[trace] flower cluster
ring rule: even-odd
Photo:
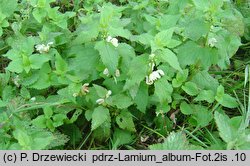
[[[97,99],[96,101],[97,105],[98,103],[99,105],[104,103],[104,102],[106,98],[107,100],[108,96],[109,98],[112,93],[112,91],[110,90],[108,90],[107,93],[104,98]]]
[[[35,46],[36,50],[37,51],[41,54],[44,53],[48,53],[49,50],[51,45],[53,45],[53,42],[48,42],[50,43],[45,44],[47,45],[43,44],[39,44]]]
[[[85,94],[89,93],[89,86],[88,88],[89,84],[90,83],[84,83],[81,88],[81,91],[77,93],[78,92],[74,93],[73,92],[73,97],[76,97],[80,95],[87,95]]]
[[[153,71],[152,74],[151,72],[149,76],[146,76],[146,84],[151,85],[155,82],[153,81],[157,81],[155,80],[162,78],[160,77],[164,76],[164,72],[161,70],[155,70],[157,71]]]
[[[111,43],[113,46],[118,47],[119,43],[118,45],[118,39],[117,38],[113,38],[110,36],[109,35],[106,39],[106,41]]]

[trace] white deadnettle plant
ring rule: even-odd
[[[111,43],[113,46],[118,47],[119,43],[118,45],[118,39],[117,38],[113,38],[110,36],[109,35],[106,39],[106,41]]]
[[[53,46],[53,42],[48,42],[50,43],[45,44],[47,45],[43,44],[39,44],[35,46],[36,50],[37,51],[41,54],[44,53],[48,53],[48,52],[50,48],[52,44]]]

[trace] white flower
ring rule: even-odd
[[[113,38],[110,36],[109,35],[106,39],[106,41],[112,43],[112,45],[115,45],[113,46],[118,47],[119,43],[118,45],[118,39],[117,38]]]
[[[209,38],[208,40],[208,44],[210,47],[214,47],[217,42],[218,42],[216,38],[212,37],[214,38]]]
[[[149,57],[150,59],[154,59],[155,55],[154,53],[150,54]]]
[[[112,93],[111,89],[110,91],[109,89],[106,95],[106,98],[108,98]]]
[[[120,70],[118,69],[116,69],[115,74],[116,77],[120,77]]]
[[[106,67],[103,72],[104,75],[109,76],[109,71]]]
[[[97,99],[96,102],[96,103],[100,105],[100,104],[104,103],[104,99],[100,98],[101,99]]]
[[[19,75],[17,75],[13,80],[14,84],[18,87],[20,86],[19,82],[20,80]]]
[[[154,71],[148,76],[146,76],[146,84],[151,85],[155,82],[153,81],[157,81],[155,80],[162,78],[160,77],[164,76],[164,72],[161,70],[156,70],[158,71]]]
[[[49,50],[51,45],[53,45],[53,42],[49,42],[47,45],[43,44],[39,44],[35,46],[37,52],[38,51],[40,53],[47,53]]]
[[[118,47],[119,43],[118,45],[118,39],[114,38],[112,40],[111,38],[111,43],[116,47]]]
[[[111,42],[112,38],[111,36],[108,36],[106,39],[107,42]]]
[[[78,95],[78,93],[73,93],[73,97],[77,97]]]
[[[34,102],[36,99],[36,97],[32,97],[31,99],[30,97],[30,101]]]
[[[146,78],[146,84],[151,85],[154,83],[151,79],[150,81],[147,75]]]
[[[85,83],[85,85],[84,83],[82,87],[82,91],[85,95],[85,93],[89,93],[89,86],[88,88],[89,84],[90,83]]]

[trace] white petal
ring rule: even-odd
[[[152,85],[153,83],[153,81],[151,79],[150,81],[147,75],[146,78],[146,84],[148,85]]]
[[[164,76],[165,75],[163,71],[161,70],[157,70],[158,73],[162,76]]]
[[[34,102],[36,99],[36,97],[33,97],[29,100],[32,101]]]
[[[116,69],[115,75],[116,77],[120,77],[120,70],[118,69]]]
[[[109,89],[106,95],[106,98],[108,98],[112,93],[111,89],[110,91]]]
[[[109,71],[106,67],[103,72],[104,75],[108,76],[109,75]]]
[[[73,93],[73,97],[77,97],[78,95],[78,93]]]
[[[96,102],[97,104],[101,104],[104,103],[104,99],[100,98],[102,99],[97,99]]]
[[[111,43],[116,47],[118,47],[118,40],[116,38],[112,38],[114,39],[111,39]]]
[[[112,38],[111,36],[108,36],[106,39],[107,42],[111,42]]]

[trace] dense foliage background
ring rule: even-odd
[[[0,149],[185,149],[250,149],[250,139],[249,120],[250,116],[249,79],[250,68],[248,68],[250,49],[250,0],[114,0],[110,1],[98,0],[0,0],[0,144]]]

